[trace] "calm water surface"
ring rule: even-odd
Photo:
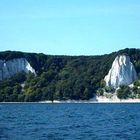
[[[35,103],[31,104],[25,103],[27,104],[0,104],[0,140],[78,140],[135,140],[140,140],[140,104],[39,104]]]

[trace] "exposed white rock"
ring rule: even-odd
[[[35,70],[31,67],[30,63],[24,58],[19,58],[17,59],[13,59],[8,61],[2,60],[0,60],[0,80],[2,80],[6,78],[10,77],[19,72],[25,71],[24,72],[28,73],[30,72],[35,74]]]
[[[130,58],[129,56],[125,55],[119,55],[121,56],[117,56],[114,61],[110,70],[109,71],[108,75],[106,75],[104,79],[106,83],[106,86],[108,86],[112,87],[117,88],[121,85],[128,85],[135,81],[137,77],[136,71],[133,64],[131,63]]]

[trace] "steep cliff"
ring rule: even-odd
[[[0,60],[0,80],[2,80],[6,78],[8,78],[19,72],[22,72],[23,71],[27,73],[30,71],[30,72],[35,74],[35,70],[31,67],[30,63],[24,58],[19,58],[17,59],[13,59],[8,61]]]
[[[121,85],[127,85],[131,84],[135,79],[136,81],[137,76],[136,71],[133,64],[131,62],[129,56],[125,55],[119,55],[121,56],[117,56],[114,61],[110,70],[109,71],[108,75],[106,75],[104,79],[106,83],[106,86],[110,86],[116,88],[120,86]]]

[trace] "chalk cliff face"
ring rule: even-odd
[[[135,79],[136,81],[137,76],[136,71],[133,64],[131,62],[129,56],[125,55],[119,55],[121,56],[117,56],[114,61],[110,70],[109,71],[108,75],[106,75],[104,79],[106,83],[106,86],[108,86],[112,87],[117,88],[121,85],[127,85],[131,84]]]
[[[2,80],[6,78],[8,78],[19,72],[22,72],[23,71],[27,73],[30,71],[30,72],[35,74],[35,71],[31,66],[28,61],[24,58],[19,58],[17,59],[13,59],[8,61],[0,60],[0,80]]]

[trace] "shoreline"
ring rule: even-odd
[[[12,104],[17,103],[17,104],[20,103],[18,104],[23,103],[23,104],[26,103],[24,104],[29,103],[33,103],[31,104],[35,103],[46,104],[44,103],[49,104],[58,104],[69,103],[69,104],[73,103],[77,104],[82,103],[92,103],[90,104],[94,103],[92,104],[96,103],[94,104],[98,103],[96,104],[101,103],[140,103],[140,99],[131,99],[133,98],[125,99],[121,99],[123,100],[118,99],[115,95],[113,98],[108,98],[104,96],[98,96],[100,97],[96,97],[89,100],[67,100],[63,101],[55,100],[53,102],[49,100],[36,102],[0,102],[0,104],[9,104],[7,103],[11,104],[14,103]]]

